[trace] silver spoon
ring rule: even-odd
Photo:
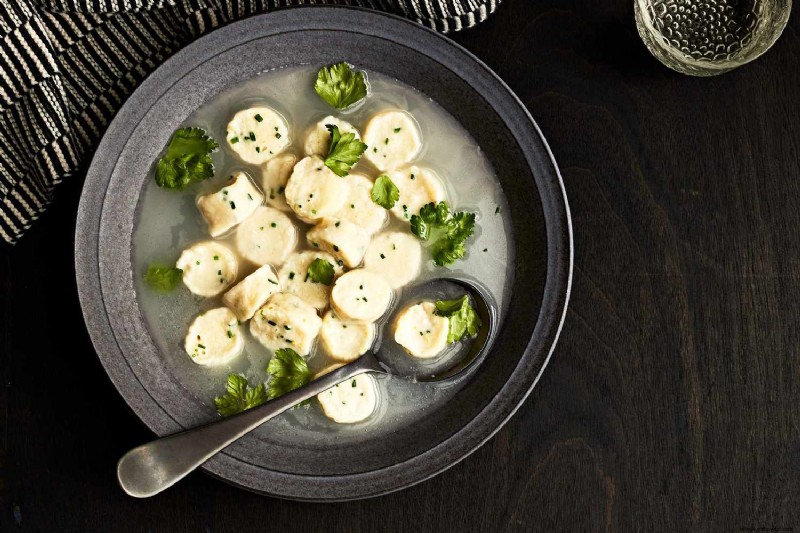
[[[491,299],[487,291],[475,283],[465,279],[448,278],[427,282],[406,291],[403,299],[410,301],[440,297],[459,297],[466,289],[482,322],[480,330],[469,346],[468,352],[454,363],[448,358],[448,366],[441,370],[428,366],[415,368],[407,362],[412,358],[404,355],[389,357],[390,350],[380,349],[378,356],[369,351],[358,359],[316,379],[306,385],[256,407],[231,417],[155,440],[130,450],[119,461],[117,467],[118,480],[125,493],[135,497],[144,498],[156,495],[176,483],[216,454],[260,425],[301,402],[357,375],[368,372],[397,375],[427,382],[451,379],[483,360],[494,337],[497,324],[495,306],[488,304]]]

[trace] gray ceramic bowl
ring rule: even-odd
[[[148,331],[137,302],[132,273],[132,234],[137,221],[137,204],[150,167],[172,132],[190,113],[218,92],[273,67],[301,64],[326,64],[346,59],[363,68],[384,73],[423,91],[456,117],[482,147],[496,170],[510,205],[516,261],[509,312],[490,355],[462,389],[445,407],[425,415],[413,428],[360,444],[356,452],[333,445],[325,449],[281,445],[248,435],[205,464],[205,471],[230,483],[256,492],[300,500],[341,500],[370,497],[401,489],[430,477],[459,461],[492,436],[523,402],[547,364],[562,325],[570,290],[572,262],[571,222],[563,184],[545,140],[525,108],[504,83],[474,56],[444,37],[401,18],[352,8],[315,7],[278,11],[225,26],[189,45],[156,70],[132,95],[112,122],[98,149],[86,179],[76,230],[76,266],[78,287],[86,323],[101,362],[120,393],[139,418],[158,435],[166,435],[208,421],[209,408],[192,399],[169,372]]]

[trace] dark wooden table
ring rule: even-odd
[[[118,396],[97,361],[82,322],[73,273],[73,229],[81,176],[60,186],[55,204],[16,247],[0,252],[3,315],[0,360],[0,530],[5,531],[365,532],[386,531],[753,531],[800,531],[800,131],[800,23],[795,15],[775,48],[756,62],[719,78],[701,79],[674,74],[650,57],[635,31],[632,0],[506,0],[491,21],[455,38],[489,64],[519,95],[546,134],[566,182],[575,230],[576,260],[572,300],[560,343],[538,387],[510,422],[483,448],[444,474],[402,493],[362,502],[313,506],[252,495],[197,473],[156,499],[141,502],[124,496],[115,484],[114,465],[121,453],[151,437]]]

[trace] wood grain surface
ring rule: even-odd
[[[199,473],[155,499],[140,501],[125,497],[115,484],[114,466],[121,453],[152,436],[126,408],[97,361],[82,322],[73,273],[73,229],[82,176],[60,185],[57,201],[17,246],[0,251],[3,317],[0,350],[0,531],[354,532],[691,531],[800,531],[800,150],[800,23],[795,13],[776,47],[756,62],[719,78],[701,79],[676,74],[657,63],[644,48],[634,26],[632,0],[506,0],[488,23],[455,37],[505,79],[539,122],[561,167],[570,200],[575,231],[576,259],[573,295],[561,341],[538,387],[510,422],[484,447],[450,470],[410,490],[368,501],[320,505],[279,501],[239,491]]]

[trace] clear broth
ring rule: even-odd
[[[200,311],[221,306],[221,297],[197,298],[182,286],[168,295],[156,292],[144,285],[141,277],[150,262],[174,263],[182,250],[196,242],[210,239],[206,226],[195,205],[196,195],[219,189],[226,178],[236,171],[244,171],[259,185],[260,170],[239,160],[225,143],[225,125],[237,110],[264,103],[280,112],[289,124],[292,141],[290,149],[301,159],[305,129],[330,114],[354,124],[361,131],[371,115],[386,109],[405,109],[415,117],[422,131],[424,149],[414,164],[434,169],[446,187],[449,203],[453,208],[477,213],[476,233],[468,243],[468,255],[450,268],[435,267],[428,254],[423,254],[423,269],[416,283],[458,272],[481,282],[493,296],[502,323],[510,296],[508,282],[513,259],[507,203],[492,167],[474,140],[449,113],[423,94],[397,80],[369,71],[370,96],[353,110],[338,112],[330,107],[312,90],[318,66],[301,66],[270,71],[217,95],[187,118],[183,125],[205,128],[222,146],[214,155],[215,177],[180,194],[159,188],[150,176],[140,199],[133,254],[138,302],[142,313],[172,375],[191,396],[208,407],[210,421],[216,416],[212,399],[224,393],[226,376],[230,373],[244,374],[252,384],[267,381],[266,367],[272,353],[252,338],[246,325],[242,328],[247,338],[244,353],[227,365],[209,368],[195,364],[183,349],[183,339],[190,323]],[[462,387],[465,377],[443,383],[425,384],[387,376],[377,378],[380,401],[375,413],[364,422],[345,426],[326,419],[317,403],[291,410],[257,430],[272,441],[287,438],[325,445],[318,435],[336,433],[339,443],[400,429],[442,405]],[[317,347],[307,359],[312,369],[319,370],[330,363]],[[353,170],[376,178],[380,174],[362,159]],[[304,237],[308,227],[292,217],[300,229],[297,251],[309,248]],[[408,231],[408,224],[390,215],[387,228]],[[238,280],[256,269],[241,260]],[[382,336],[391,335],[385,320],[378,325],[378,347]],[[397,291],[394,306],[403,302],[402,291]]]

